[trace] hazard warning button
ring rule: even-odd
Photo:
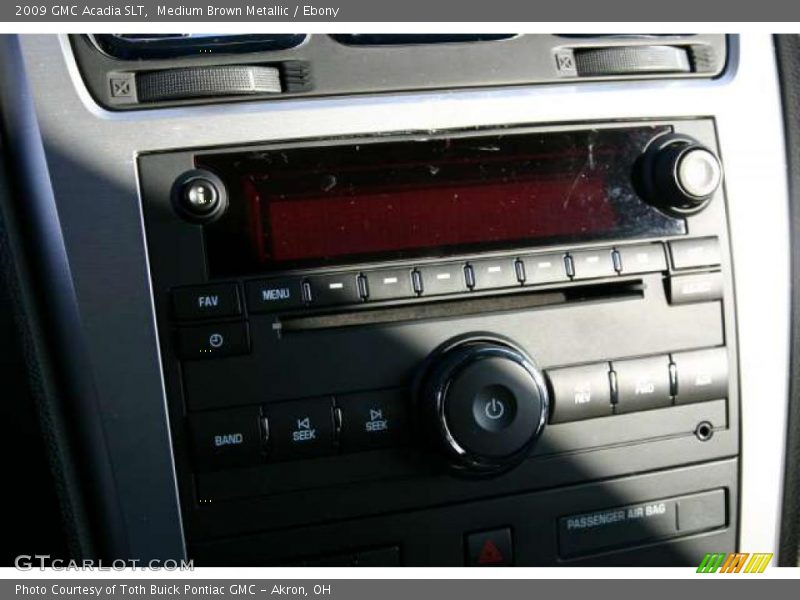
[[[467,534],[466,539],[466,566],[511,566],[513,562],[513,551],[512,536],[510,528],[506,528]]]

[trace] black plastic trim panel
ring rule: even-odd
[[[800,292],[797,287],[800,280],[800,35],[776,35],[775,39],[784,115],[789,188],[789,219],[791,247],[791,274],[792,288],[791,311],[790,380],[784,484],[784,492],[781,523],[779,560],[781,566],[798,566],[800,559]]]

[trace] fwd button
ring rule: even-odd
[[[398,389],[366,392],[337,396],[336,401],[337,406],[342,412],[341,446],[348,451],[356,451],[396,445],[400,443],[405,433],[407,419],[405,401],[402,391]]]

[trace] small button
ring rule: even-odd
[[[336,396],[336,405],[342,410],[342,424],[340,442],[343,449],[347,451],[364,450],[395,445],[401,441],[405,433],[406,425],[406,405],[404,395],[401,390],[381,390]]]
[[[670,406],[672,402],[670,391],[669,360],[667,356],[645,358],[616,361],[612,361],[612,368],[616,374],[618,399],[616,409],[617,413],[624,413]]]
[[[685,193],[694,198],[707,198],[718,188],[722,180],[722,170],[718,159],[713,153],[704,148],[695,148],[687,151],[680,157],[675,174],[678,184]]]
[[[315,276],[307,278],[311,291],[311,304],[315,306],[325,306],[347,304],[356,304],[362,302],[358,284],[358,273],[343,273],[335,275]]]
[[[400,550],[398,546],[389,547],[362,551],[355,554],[355,566],[362,567],[389,567],[401,565],[400,556]]]
[[[270,429],[269,437],[273,456],[277,459],[289,459],[328,455],[334,452],[334,434],[332,405],[330,399],[321,399],[294,401],[269,405],[265,407]]]
[[[678,500],[678,531],[682,534],[686,534],[714,529],[725,526],[727,522],[727,511],[725,490],[719,489],[711,491],[684,497]]]
[[[423,295],[428,296],[448,294],[464,292],[468,291],[464,270],[464,265],[460,263],[444,264],[427,266],[418,268],[421,277],[422,291]]]
[[[670,304],[683,304],[714,301],[722,299],[723,295],[723,287],[722,274],[717,272],[671,276],[667,281],[667,289]]]
[[[641,245],[621,246],[617,247],[617,252],[620,258],[621,266],[621,273],[625,275],[641,273],[667,271],[667,264],[664,249],[661,244],[639,244]]]
[[[574,279],[580,279],[597,278],[602,277],[615,276],[617,273],[615,269],[611,249],[601,249],[597,250],[590,250],[570,252],[574,267]]]
[[[218,189],[214,182],[209,179],[201,177],[197,177],[185,183],[181,191],[181,201],[184,208],[188,211],[201,215],[205,215],[211,213],[216,207],[219,202],[220,194]]]
[[[266,313],[300,307],[304,305],[301,280],[293,278],[275,278],[262,280],[246,282],[246,295],[249,310],[254,313]]]
[[[411,269],[380,269],[382,270],[368,271],[365,273],[367,284],[369,300],[374,301],[390,300],[415,297],[415,293],[412,280],[412,273]]]
[[[226,467],[254,465],[261,461],[263,448],[260,424],[260,411],[258,406],[229,410],[198,413],[189,416],[189,425],[192,437],[194,458],[197,469],[208,470]]]
[[[569,281],[569,277],[567,273],[563,254],[541,254],[521,257],[521,261],[524,266],[525,280],[525,285],[531,285],[552,283]]]
[[[676,366],[677,382],[676,404],[684,404],[714,400],[724,399],[728,397],[728,383],[729,375],[728,356],[726,348],[714,348],[684,352],[674,353],[671,358]]]
[[[247,324],[242,322],[234,322],[181,328],[178,333],[178,350],[180,358],[188,360],[229,356],[249,353],[249,335]]]
[[[721,264],[721,251],[718,238],[714,237],[707,238],[701,238],[677,240],[669,242],[670,251],[673,267],[678,270],[683,269],[706,266],[716,266]]]
[[[509,528],[474,533],[466,535],[466,565],[474,567],[505,566],[513,566],[513,549],[512,534]]]
[[[554,398],[553,411],[551,415],[551,423],[557,423],[606,416],[612,414],[609,368],[607,363],[599,363],[590,365],[553,369],[547,372]]]
[[[484,259],[470,262],[473,270],[475,281],[474,289],[479,290],[494,289],[512,287],[517,287],[520,285],[517,276],[514,260],[509,258],[499,258],[495,259]]]
[[[192,286],[177,288],[172,291],[173,314],[179,319],[202,319],[235,316],[241,314],[241,306],[237,284],[215,284],[213,285]]]

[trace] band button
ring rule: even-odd
[[[263,439],[260,426],[260,411],[258,406],[238,409],[206,412],[194,414],[189,417],[189,426],[192,437],[195,463],[199,470],[209,470],[227,467],[245,466],[259,463],[262,459]]]

